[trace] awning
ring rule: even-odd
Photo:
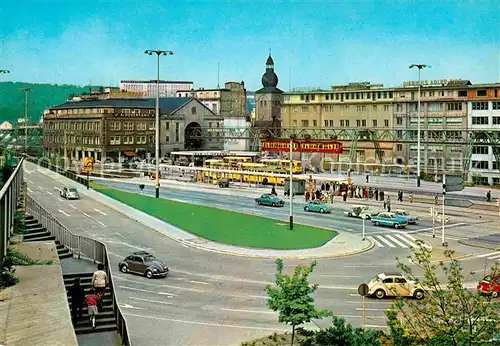
[[[132,151],[128,151],[124,152],[124,155],[130,157],[135,157],[136,155],[136,153]]]

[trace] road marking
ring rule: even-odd
[[[387,311],[385,310],[390,309],[390,307],[389,307],[385,309],[369,308],[365,308],[364,310],[367,311]],[[361,311],[364,309],[362,308],[355,308],[356,309],[354,310]]]
[[[98,220],[97,220],[88,214],[84,212],[81,212],[82,214],[91,219],[102,226],[103,227],[107,228],[107,226],[103,223]]]
[[[250,295],[246,296],[242,296],[234,295],[234,297],[243,297],[243,298],[247,297],[259,299],[266,299],[266,300],[270,298],[267,296]]]
[[[103,212],[98,209],[94,208],[95,211],[100,213],[101,214],[105,216],[107,216],[107,214]]]
[[[224,311],[235,312],[252,313],[258,313],[271,314],[275,314],[277,313],[273,311],[257,310],[249,310],[237,309],[221,308],[220,310]]]
[[[370,328],[381,328],[386,329],[388,328],[387,325],[371,325],[365,324],[365,327]]]
[[[84,212],[81,213],[87,217],[93,219],[91,218],[93,217],[88,214]]]
[[[29,183],[33,184],[35,183],[31,180],[27,179],[27,180]]]
[[[37,186],[38,188],[42,190],[44,190],[44,188],[42,186],[38,185]]]
[[[355,290],[359,287],[355,286],[328,286],[318,285],[318,289],[330,289],[347,290]]]
[[[407,246],[399,241],[395,238],[390,235],[386,235],[387,238],[392,241],[398,245],[403,248],[408,248]]]
[[[376,237],[379,239],[384,243],[390,247],[394,248],[397,246],[395,246],[391,243],[386,240],[381,236],[377,235]]]
[[[197,292],[201,293],[206,291],[204,290],[197,289],[191,288],[186,288],[177,286],[167,285],[161,285],[161,287],[173,288],[174,289],[185,290],[190,291]]]
[[[24,169],[24,172],[28,174],[32,174],[32,171],[28,171],[27,169]]]
[[[52,195],[53,195],[51,192],[47,191],[46,192],[47,194]]]
[[[144,310],[146,308],[137,307],[131,306],[133,305],[125,304],[120,304],[117,306],[124,308],[136,309],[140,310]]]
[[[188,281],[191,283],[206,285],[209,285],[209,283],[199,281],[193,280]]]
[[[135,288],[124,286],[119,286],[119,288],[130,290],[143,292],[147,293],[151,293],[155,294],[164,295],[170,297],[174,297],[178,295],[166,292],[153,291],[142,289]]]
[[[409,245],[409,246],[414,248],[418,248],[417,244],[416,244],[412,242],[404,236],[399,234],[396,234],[394,235],[402,241]]]
[[[27,188],[28,192],[33,193],[33,192],[28,186]]]
[[[63,190],[59,188],[55,186],[54,186],[54,189],[57,190],[61,192]]]
[[[67,216],[71,216],[70,215],[63,211],[59,209],[58,210],[59,212]]]
[[[493,257],[488,257],[488,259],[496,259],[500,258],[500,253],[499,255],[491,256]]]
[[[320,274],[317,276],[326,277],[343,278],[360,278],[363,276],[353,276],[338,274]]]
[[[155,303],[167,305],[173,305],[173,303],[169,302],[155,300],[143,299],[144,298],[129,297],[129,299],[131,299],[141,301]]]
[[[64,202],[66,201],[62,199],[63,198],[58,197],[59,201]],[[71,206],[71,205],[70,204],[70,206]]]
[[[368,236],[368,238],[372,240],[375,244],[376,246],[381,247],[386,247],[383,245],[377,240],[372,236]]]
[[[115,232],[115,234],[124,239],[127,239],[119,233],[117,232]]]
[[[429,228],[424,228],[415,230],[407,231],[410,233],[417,233],[425,231],[432,231],[433,228],[431,227]],[[456,224],[446,225],[443,227],[448,228],[449,228],[462,226],[468,224],[466,223],[454,223]],[[441,224],[440,222],[438,227],[437,224],[438,224],[436,221],[436,229],[438,228],[442,228]]]
[[[72,209],[77,210],[77,209],[74,205],[70,204],[69,205]]]
[[[336,315],[337,317],[350,318],[362,318],[362,316],[360,315]],[[387,317],[385,316],[366,316],[367,321],[368,320],[373,319],[387,319]]]
[[[500,251],[494,251],[496,252],[486,253],[488,254],[482,254],[475,257],[481,258],[488,257],[494,255],[500,254]]]
[[[170,322],[184,323],[187,324],[201,325],[217,327],[221,327],[241,329],[261,330],[278,331],[289,331],[289,329],[281,328],[259,327],[239,325],[225,324],[216,323],[210,322],[206,322],[192,321],[176,319],[146,315],[134,314],[128,313],[124,313],[125,316],[128,316],[141,318],[152,319]]]

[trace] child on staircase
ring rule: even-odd
[[[86,300],[88,308],[88,312],[92,328],[95,328],[95,323],[96,315],[98,314],[98,310],[97,305],[99,301],[99,297],[95,292],[93,289],[86,297]]]

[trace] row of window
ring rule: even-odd
[[[130,115],[142,115],[146,114],[150,115],[154,115],[154,110],[129,109],[121,109],[121,110],[109,108],[82,108],[78,109],[59,109],[54,112],[58,115],[67,115],[90,114],[99,114],[118,113]]]
[[[144,131],[149,128],[149,130],[154,130],[155,126],[155,123],[153,122],[142,121],[138,122],[128,121],[113,121],[108,125],[110,125],[109,130],[114,131],[119,131],[123,129],[123,131],[134,131],[132,130]]]
[[[475,116],[473,117],[472,118],[472,124],[475,125],[489,125],[489,117],[485,116]],[[500,117],[496,116],[498,117],[492,117],[492,124],[495,125],[500,125]]]
[[[367,127],[367,119],[357,119],[356,122],[356,127]],[[350,119],[344,119],[339,121],[339,127],[350,127]],[[335,125],[334,120],[324,120],[324,127],[334,127]],[[301,127],[309,127],[309,120],[301,120]],[[373,119],[371,124],[374,128],[379,126],[377,119]],[[317,127],[318,125],[317,120],[311,120],[312,127]],[[384,127],[389,127],[389,120],[384,118]],[[294,126],[298,126],[298,121],[293,119],[292,124]]]
[[[69,135],[65,136],[61,135],[45,135],[45,141],[51,143],[58,143],[62,145],[62,146],[67,145],[100,145],[100,136],[91,136]]]
[[[477,102],[472,102],[472,110],[489,110],[489,102],[487,101],[475,101]],[[500,110],[500,101],[493,101],[492,100],[491,105],[492,110]]]
[[[58,130],[79,131],[100,131],[100,122],[94,121],[67,121],[62,122],[58,121],[51,121],[44,123],[44,128],[48,130]]]
[[[472,168],[476,169],[489,170],[489,161],[485,161],[481,160],[482,161],[476,160],[472,160]],[[492,161],[492,170],[498,170],[500,167],[500,163],[496,161]]]

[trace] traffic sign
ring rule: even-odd
[[[365,296],[368,294],[369,288],[367,284],[364,283],[362,284],[358,287],[358,292],[360,295],[364,297]]]
[[[84,159],[83,170],[87,172],[89,172],[93,171],[94,165],[94,159],[91,157],[85,157]]]
[[[445,198],[445,204],[446,206],[463,207],[469,207],[473,205],[473,202],[469,201],[471,200],[461,199],[453,199]]]
[[[463,182],[464,181],[462,177],[458,176],[446,176],[445,179],[445,191],[448,192],[452,192],[461,191],[464,189]]]
[[[460,184],[456,185],[452,185],[446,184],[446,192],[453,192],[462,191],[464,188],[464,186]]]

